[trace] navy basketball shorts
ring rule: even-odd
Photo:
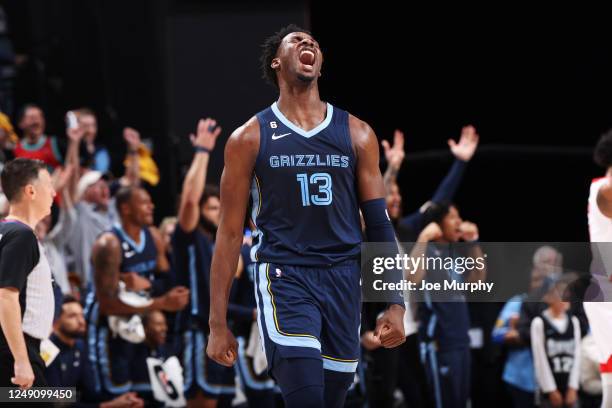
[[[261,336],[264,342],[269,373],[272,372],[274,362],[279,359],[300,358],[312,358],[323,359],[323,369],[347,373],[354,373],[357,367],[360,353],[360,317],[361,303],[360,270],[359,262],[352,260],[330,267],[312,267],[281,265],[268,263],[258,263],[255,276],[255,292],[258,309],[258,324]]]
[[[202,392],[204,396],[214,399],[235,394],[235,371],[233,367],[226,367],[215,362],[206,355],[206,345],[207,337],[203,330],[198,330],[190,329],[185,332],[183,338],[183,353],[182,353],[185,396],[188,399],[194,398],[198,390]]]

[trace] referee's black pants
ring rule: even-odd
[[[47,387],[48,385],[45,376],[45,365],[40,355],[40,340],[34,338],[26,334],[24,334],[25,341],[31,366],[35,377],[33,387]],[[14,358],[7,344],[0,344],[0,387],[15,387],[17,386],[10,381],[14,376]]]

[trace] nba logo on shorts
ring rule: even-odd
[[[278,268],[276,268],[276,277],[279,278],[281,277],[282,273],[282,271]]]
[[[270,123],[270,127],[273,129],[276,129],[277,128],[277,124],[276,121],[271,121]]]

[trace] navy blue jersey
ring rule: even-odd
[[[177,322],[179,330],[184,330],[188,322],[199,324],[201,328],[207,330],[209,311],[209,281],[213,250],[213,242],[209,239],[197,228],[190,233],[184,232],[178,223],[172,237],[173,259],[172,271],[173,275],[173,285],[180,285],[190,288],[190,301],[187,307],[181,312]]]
[[[289,121],[274,104],[257,115],[260,126],[260,147],[255,166],[252,184],[252,195],[253,203],[252,218],[258,230],[253,252],[256,261],[295,265],[332,265],[358,256],[360,252],[361,235],[359,209],[355,177],[356,163],[349,130],[348,113],[327,103],[326,119],[311,131],[305,131]]]
[[[141,229],[139,243],[138,245],[130,238],[120,225],[114,225],[111,231],[118,239],[120,243],[122,254],[121,264],[119,269],[121,273],[134,272],[152,281],[154,280],[154,276],[157,266],[157,249],[153,238],[148,228]]]
[[[83,393],[88,397],[92,397],[94,392],[94,386],[92,376],[93,371],[90,366],[87,358],[88,354],[85,342],[81,339],[77,339],[73,347],[64,343],[53,333],[49,339],[60,349],[59,353],[51,363],[45,370],[45,377],[50,387],[78,387],[79,391]]]
[[[468,333],[470,326],[469,310],[465,299],[462,293],[454,293],[450,291],[436,291],[432,296],[429,292],[425,292],[425,301],[419,304],[419,314],[421,338],[426,342],[435,341],[440,351],[446,351],[464,348],[469,348],[470,341]],[[462,275],[450,270],[433,268],[427,271],[424,280],[433,283],[441,283],[455,279],[462,279]],[[427,256],[432,257],[444,258],[461,256],[453,248],[446,244],[438,246],[434,243],[430,243],[427,249]]]
[[[572,368],[575,363],[575,347],[574,326],[571,315],[567,314],[568,320],[566,331],[561,333],[554,325],[550,323],[549,319],[544,313],[540,314],[544,324],[544,341],[547,359],[558,390],[565,394],[568,387],[570,375]]]

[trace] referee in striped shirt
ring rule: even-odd
[[[37,240],[33,230],[38,222],[50,213],[51,207],[55,194],[50,175],[44,163],[40,161],[20,158],[9,162],[4,168],[0,176],[3,191],[9,202],[9,214],[0,224],[0,387],[12,387],[19,386],[22,390],[32,386],[41,387],[48,386],[44,377],[44,364],[39,353],[40,341],[48,337],[51,331],[54,311],[54,298],[50,268],[41,245]]]

